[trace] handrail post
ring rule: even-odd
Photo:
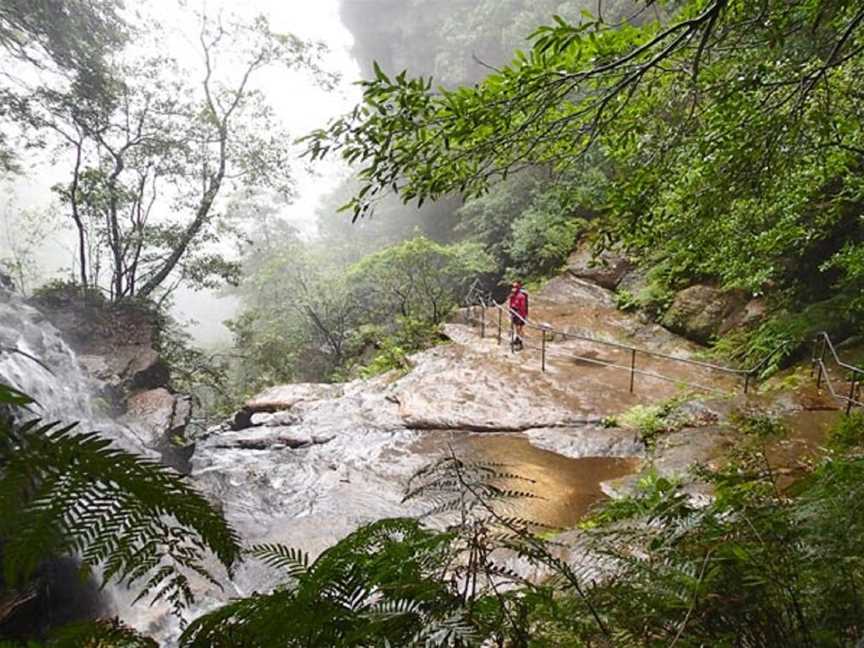
[[[845,412],[847,416],[850,413],[854,399],[856,384],[857,373],[853,371],[851,376],[849,396],[848,397],[846,410]]]
[[[485,338],[486,318],[486,310],[485,303],[481,303],[480,307],[481,311],[481,320],[480,335],[481,339]]]
[[[502,339],[502,311],[500,307],[496,309],[498,313],[497,334],[497,342],[500,346]]]
[[[545,327],[541,327],[541,336],[542,334],[541,343],[541,368],[542,372],[546,372],[546,331]]]
[[[749,370],[745,375],[744,390],[744,394],[747,395],[749,391],[749,386],[751,378],[751,373]]]
[[[636,349],[632,347],[631,352],[630,374],[629,391],[632,394],[634,391],[635,371],[636,353]]]
[[[513,319],[511,315],[510,320],[510,330],[509,334],[510,344],[510,348],[511,354],[515,353],[514,344],[514,328]]]
[[[821,337],[818,334],[813,341],[813,350],[811,360],[811,379],[816,371],[817,365],[818,364],[817,359],[819,355],[819,350],[820,346],[823,342]]]
[[[817,378],[816,385],[817,389],[821,389],[821,383],[823,374],[824,364],[822,357],[817,357],[816,361],[818,366]],[[824,354],[824,344],[822,348]]]

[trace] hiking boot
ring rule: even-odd
[[[513,343],[513,350],[515,351],[519,351],[523,350],[523,343],[521,339],[522,338],[516,338]]]

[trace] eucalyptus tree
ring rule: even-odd
[[[94,103],[88,96],[75,96],[43,90],[32,116],[32,124],[58,133],[61,144],[57,155],[70,158],[70,181],[55,188],[77,229],[79,278],[82,285],[98,286],[101,279],[92,248],[106,254],[110,271],[109,290],[112,300],[135,296],[147,298],[184,280],[201,285],[216,279],[235,280],[239,268],[222,257],[214,244],[220,232],[219,198],[228,188],[265,187],[285,197],[292,196],[291,140],[259,86],[266,68],[306,69],[325,85],[333,79],[317,66],[323,46],[273,31],[263,17],[240,23],[202,17],[197,40],[197,66],[166,53],[141,54],[140,49],[159,53],[158,41],[165,35],[157,32],[118,59],[110,101]]]

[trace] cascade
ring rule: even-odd
[[[97,396],[98,386],[84,371],[75,352],[64,341],[59,332],[38,310],[27,304],[19,294],[0,288],[0,380],[31,396],[38,404],[19,414],[22,419],[38,417],[46,421],[77,422],[83,431],[97,431],[124,449],[158,459],[158,453],[145,447],[134,429],[111,419],[103,413]],[[82,583],[78,571],[69,567],[69,560],[57,560],[45,568],[51,582],[52,600],[40,604],[39,615],[56,613],[52,606],[64,607],[76,597],[89,599],[76,605],[86,615],[110,613],[117,614],[126,621],[134,622],[133,610],[128,605],[135,598],[122,588],[109,586],[99,594],[92,583]]]

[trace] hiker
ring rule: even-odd
[[[523,347],[522,335],[523,337],[523,328],[528,316],[528,295],[522,288],[522,283],[518,281],[513,282],[509,300],[509,309],[512,323],[516,333],[512,343],[514,350],[521,350]]]

